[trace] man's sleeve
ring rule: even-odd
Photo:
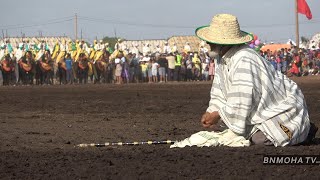
[[[221,85],[223,85],[221,82],[220,76],[221,74],[219,70],[218,69],[215,75],[211,90],[210,95],[209,107],[208,107],[206,111],[210,113],[215,112],[213,111],[217,111],[221,108],[218,107],[222,107],[226,103],[226,99],[223,94],[222,92]]]
[[[245,135],[246,131],[246,127],[247,121],[250,117],[254,106],[255,106],[254,99],[257,93],[255,85],[259,83],[258,72],[256,66],[252,63],[253,61],[249,59],[244,58],[240,60],[239,65],[234,71],[230,79],[229,84],[227,88],[228,90],[226,94],[226,103],[218,111],[221,118],[228,127],[232,131],[241,135]]]

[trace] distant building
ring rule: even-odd
[[[135,45],[137,45],[137,47],[141,53],[143,50],[143,46],[147,44],[149,44],[152,52],[156,52],[157,45],[159,45],[162,50],[166,42],[168,42],[168,44],[172,49],[174,46],[174,44],[177,48],[178,52],[183,52],[184,47],[188,41],[191,50],[189,51],[194,52],[199,51],[199,49],[201,41],[198,37],[194,36],[173,36],[168,39],[164,39],[146,40],[127,40],[123,42],[127,47],[129,50]],[[205,43],[205,45],[208,49],[208,47]]]

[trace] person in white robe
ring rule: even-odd
[[[150,54],[151,52],[150,46],[149,43],[146,43],[142,50],[143,51],[143,55],[146,56]]]
[[[94,45],[94,49],[97,51],[103,50],[102,49],[102,43],[101,45],[102,41],[101,39],[99,42]]]
[[[100,46],[101,50],[104,50],[105,48],[105,43],[103,43],[103,40],[100,40]]]
[[[31,40],[30,42],[29,39],[28,40],[27,38],[26,43],[25,51],[31,51],[33,49],[32,44]]]
[[[184,52],[186,53],[190,53],[191,51],[190,43],[188,42],[187,41],[184,47]]]
[[[161,50],[160,45],[156,45],[155,52],[156,53],[161,53]]]
[[[163,53],[166,54],[170,54],[171,53],[171,49],[169,43],[167,42],[165,42],[165,44],[163,48]]]
[[[205,41],[201,41],[199,49],[199,53],[201,54],[205,54],[209,51],[208,50],[205,46]]]
[[[175,42],[172,47],[171,53],[172,52],[173,53],[177,53],[178,52],[178,48]]]
[[[138,44],[134,44],[130,51],[132,54],[140,55],[139,54]]]
[[[124,43],[122,39],[118,39],[118,40],[114,47],[115,51],[119,50],[117,51],[123,51],[127,48],[125,43]]]
[[[1,62],[5,54],[5,46],[3,42],[0,46],[0,60]]]
[[[19,61],[22,57],[24,54],[23,55],[24,51],[24,44],[23,43],[19,43],[18,47],[15,53],[16,60]]]
[[[281,146],[296,145],[313,139],[317,129],[310,121],[307,106],[302,92],[296,83],[281,73],[274,70],[269,62],[265,60],[255,51],[244,43],[252,41],[252,36],[248,33],[241,31],[236,17],[229,14],[219,14],[214,16],[209,26],[205,26],[199,27],[196,31],[196,35],[209,44],[211,49],[208,53],[211,58],[217,58],[218,60],[215,77],[211,88],[209,106],[201,119],[203,127],[212,128],[217,131],[224,129],[229,129],[234,133],[249,140],[254,144],[259,144]]]
[[[89,48],[87,44],[84,40],[81,40],[80,45],[81,49],[83,52],[87,51],[87,53]]]
[[[60,44],[60,51],[67,51],[67,46],[66,41],[63,40]]]

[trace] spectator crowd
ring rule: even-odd
[[[315,75],[319,75],[320,59],[320,50],[318,49],[312,49],[314,50],[306,49],[299,49],[298,51],[293,48],[291,49],[283,48],[279,50],[274,52],[273,52],[269,50],[265,51],[264,52],[260,51],[260,55],[262,56],[273,65],[274,69],[283,73],[287,75],[288,76],[302,76]]]
[[[165,43],[163,47],[157,46],[151,48],[149,43],[143,44],[142,53],[134,43],[130,48],[124,45],[120,38],[112,49],[108,43],[101,41],[94,41],[92,45],[82,41],[61,40],[56,42],[51,46],[45,41],[34,42],[22,41],[14,48],[10,43],[9,39],[3,42],[0,47],[0,80],[2,85],[14,85],[73,84],[82,84],[90,82],[95,83],[113,83],[117,84],[132,83],[158,83],[188,81],[208,81],[214,79],[216,64],[216,59],[211,59],[208,55],[208,50],[204,42],[199,43],[199,48],[195,51],[191,51],[190,45],[187,41],[180,51],[176,44]],[[319,49],[297,49],[293,47],[290,49],[280,49],[273,52],[269,50],[265,51],[260,51],[260,55],[262,56],[273,65],[274,69],[290,76],[296,76],[319,75],[320,59]]]

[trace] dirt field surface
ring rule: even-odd
[[[283,177],[287,179],[308,177],[317,180],[320,176],[320,166],[312,165],[263,165],[263,155],[320,155],[320,145],[285,147],[274,147],[254,146],[243,148],[218,147],[204,148],[191,147],[179,149],[170,149],[168,145],[117,146],[96,148],[80,148],[74,147],[80,143],[102,143],[106,142],[156,140],[181,140],[203,129],[198,121],[208,105],[211,82],[201,83],[180,83],[156,84],[102,85],[62,86],[0,87],[0,179],[217,179],[230,177],[246,179],[250,177],[272,179],[279,177]],[[292,79],[299,84],[305,95],[311,119],[319,128],[320,124],[320,76],[310,76]]]

